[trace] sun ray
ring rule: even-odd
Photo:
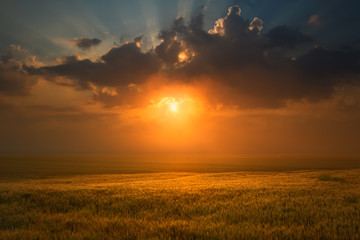
[[[146,29],[145,36],[143,36],[151,42],[149,47],[155,46],[159,44],[158,33],[160,31],[159,10],[157,5],[152,4],[147,0],[142,0],[140,5],[141,5],[142,10],[144,19],[145,19]]]

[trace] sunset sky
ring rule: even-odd
[[[0,7],[0,154],[115,154],[164,153],[229,154],[360,155],[360,2],[355,0],[342,1],[338,0],[241,0],[237,1],[209,0],[54,1],[2,0]]]

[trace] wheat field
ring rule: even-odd
[[[360,170],[316,170],[282,171],[253,171],[214,173],[172,172],[133,174],[100,174],[69,176],[62,176],[38,179],[1,179],[0,184],[0,239],[360,239]]]

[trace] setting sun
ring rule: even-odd
[[[179,112],[178,111],[177,103],[173,103],[171,104],[170,105],[170,110],[175,113]]]

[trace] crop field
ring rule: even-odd
[[[360,169],[304,169],[287,171],[281,170],[244,171],[202,172],[163,172],[147,173],[83,174],[22,177],[3,177],[0,181],[0,239],[360,239]]]

